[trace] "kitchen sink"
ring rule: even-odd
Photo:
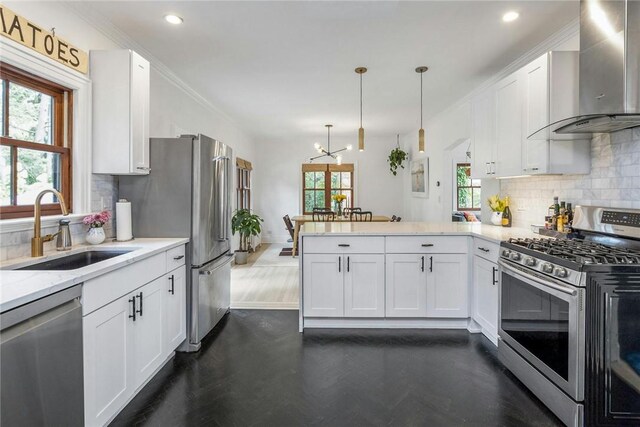
[[[119,250],[121,251],[111,250],[107,251],[101,250],[90,250],[52,259],[18,268],[15,270],[72,270],[77,269],[100,262],[131,252],[131,250]]]

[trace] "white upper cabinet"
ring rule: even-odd
[[[540,130],[551,123],[578,115],[578,52],[548,52],[478,95],[472,100],[472,178],[497,178],[524,175],[547,174],[573,174],[590,173],[590,142],[584,135],[559,135]]]
[[[590,144],[588,138],[581,134],[567,135],[550,134],[549,130],[537,132],[551,123],[578,115],[578,69],[579,61],[578,52],[549,52],[543,55],[520,70],[523,91],[522,162],[522,174],[553,174],[564,173],[571,174],[590,173]]]
[[[149,62],[131,50],[110,50],[108,51],[91,51],[90,59],[93,107],[93,172],[118,175],[149,174],[149,147],[150,67]]]
[[[499,82],[495,87],[495,118],[496,166],[493,174],[500,177],[521,175],[522,165],[521,147],[522,143],[522,109],[523,103],[521,85],[521,74],[517,71]]]
[[[495,108],[494,95],[493,91],[489,90],[484,92],[472,100],[472,123],[471,128],[473,149],[472,147],[472,165],[471,170],[472,174],[472,178],[489,178],[493,177],[495,168]]]

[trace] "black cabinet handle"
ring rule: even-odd
[[[339,257],[338,271],[341,272],[341,263],[342,257]]]
[[[167,279],[169,279],[171,283],[171,288],[167,291],[173,295],[175,294],[174,289],[174,284],[175,280],[174,279],[174,275],[172,275]]]
[[[478,249],[486,253],[490,252],[490,250],[486,248],[482,247],[478,247]]]
[[[425,258],[423,255],[421,258],[421,271],[424,272],[425,262]]]
[[[339,247],[350,247],[350,244],[338,244]]]
[[[430,272],[433,272],[433,258],[431,255],[430,260],[430,266],[429,268]]]
[[[137,312],[140,316],[141,318],[143,315],[143,292],[141,291],[137,297],[139,298],[139,309]]]
[[[498,269],[496,267],[492,267],[492,273],[493,285],[496,285],[498,281],[497,282],[496,274]]]
[[[350,270],[350,257],[347,257],[347,272],[351,271]]]
[[[132,303],[132,315],[131,313],[128,317],[133,319],[134,323],[136,319],[136,298],[135,296],[128,300],[128,302]]]
[[[427,244],[423,244],[420,246],[425,247],[433,247],[434,245],[435,244],[425,243]]]
[[[185,255],[180,255],[173,258],[175,260],[179,260],[185,257],[183,256]]]

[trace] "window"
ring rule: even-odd
[[[71,132],[72,92],[56,84],[22,71],[6,64],[0,62],[0,219],[32,216],[35,199],[39,192],[48,188],[54,188],[61,192],[69,209],[71,210]],[[49,193],[42,198],[42,215],[52,215],[62,213],[54,195]]]
[[[456,170],[457,198],[457,211],[464,211],[481,210],[481,181],[478,179],[470,179],[471,169],[471,165],[468,163],[456,163]]]
[[[237,209],[251,209],[251,174],[252,166],[251,162],[238,158],[236,159],[237,175],[236,179],[237,187]]]
[[[333,194],[345,194],[347,198],[342,207],[351,207],[354,199],[354,182],[353,178],[354,164],[344,164],[340,165],[332,164],[313,164],[302,164],[303,196],[303,214],[311,214],[316,207],[327,208],[333,209],[331,198]]]

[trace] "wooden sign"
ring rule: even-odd
[[[18,15],[4,6],[0,4],[0,23],[2,35],[65,65],[73,69],[86,74],[88,69],[88,57],[87,53],[68,43],[51,32],[46,30]]]

